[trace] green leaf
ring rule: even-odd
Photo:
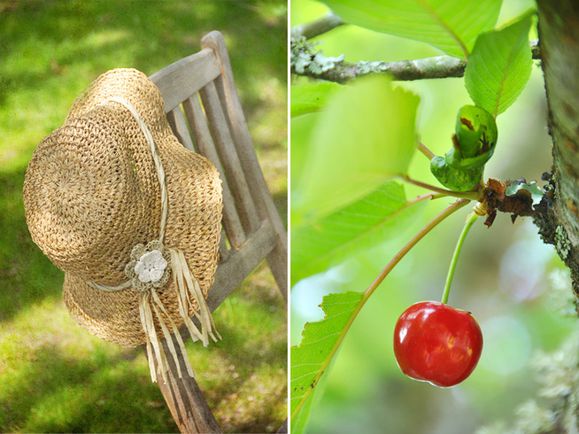
[[[293,203],[293,196],[298,193],[295,186],[299,185],[311,141],[310,139],[313,131],[319,120],[319,112],[311,112],[291,119],[291,166],[290,164],[292,185],[291,192]]]
[[[308,113],[320,111],[325,105],[327,100],[332,94],[335,91],[341,87],[339,84],[328,82],[315,82],[311,83],[305,83],[291,86],[291,116],[294,117]]]
[[[481,32],[493,29],[498,17],[502,0],[321,0],[346,22],[380,32],[387,33],[427,43],[453,56],[466,57],[474,44],[477,37]]]
[[[323,111],[318,113],[318,120],[312,131],[299,182],[292,185],[295,190],[293,197],[293,217],[297,216],[296,223],[305,220],[314,221],[368,194],[396,174],[405,173],[416,147],[415,119],[418,97],[400,88],[393,88],[388,78],[376,76],[358,80],[352,86],[342,86],[332,95]]]
[[[394,236],[400,231],[400,227],[406,224],[409,218],[417,212],[419,207],[412,205],[416,202],[407,202],[403,186],[390,180],[365,197],[310,225],[292,227],[292,281],[296,282],[303,278],[323,271],[333,265],[353,256],[361,250],[370,248],[383,241]]]
[[[328,370],[330,363],[346,333],[348,323],[353,314],[360,305],[364,294],[356,292],[347,292],[327,295],[320,306],[325,313],[325,318],[318,322],[306,323],[303,330],[301,343],[291,348],[291,410],[292,434],[303,433],[315,393],[320,393],[320,381],[322,377]]]
[[[465,73],[465,86],[475,104],[485,109],[495,116],[503,112],[513,103],[524,88],[531,74],[532,62],[532,56],[528,36],[531,23],[531,17],[528,12],[512,24],[500,30],[483,33],[478,39],[472,53],[469,57]]]

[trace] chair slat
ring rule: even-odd
[[[169,112],[179,105],[185,99],[196,92],[201,88],[214,79],[220,74],[220,68],[213,51],[209,49],[205,49],[197,53],[182,59],[166,67],[149,77],[159,88],[163,97],[165,105],[165,112]]]
[[[229,129],[214,83],[212,82],[199,91],[201,96],[209,122],[209,128],[213,136],[215,145],[226,174],[230,180],[230,186],[234,197],[236,201],[238,211],[243,225],[245,229],[250,231],[256,228],[260,220],[248,185],[232,138]]]
[[[260,227],[249,237],[240,251],[232,251],[227,260],[218,266],[213,286],[208,295],[208,304],[211,310],[216,309],[227,296],[240,285],[244,278],[250,274],[265,257],[274,248],[276,235],[270,222],[266,220],[262,222]]]
[[[224,169],[216,150],[207,124],[207,120],[200,104],[198,95],[196,94],[191,97],[186,99],[183,103],[186,114],[195,136],[195,140],[200,152],[208,158],[213,163],[220,173],[223,183],[224,223],[227,235],[233,247],[238,249],[245,241],[245,232],[240,220]]]
[[[256,156],[252,141],[234,83],[229,57],[222,35],[214,31],[206,35],[202,40],[202,47],[214,50],[220,63],[222,74],[214,81],[224,105],[232,135],[237,147],[237,151],[250,189],[255,196],[259,196],[255,202],[259,216],[270,220],[277,235],[276,247],[268,257],[268,261],[273,274],[283,296],[287,301],[287,237],[285,229],[271,196]]]
[[[229,58],[221,35],[217,32],[211,32],[202,39],[202,46],[215,50],[222,65],[223,73],[213,81],[218,93],[219,97],[227,114],[227,118],[232,136],[234,140],[241,163],[252,191],[258,191],[267,199],[256,202],[257,209],[263,217],[276,217],[274,227],[281,232],[286,232],[273,203],[273,209],[268,208],[271,196],[259,165],[243,112],[233,80]]]
[[[226,235],[224,230],[221,231],[221,232],[219,248],[220,262],[224,262],[227,261],[228,257],[229,257],[230,253],[229,249],[227,248]]]
[[[171,111],[167,113],[167,117],[172,129],[174,134],[185,147],[191,151],[195,151],[195,149],[183,114],[179,107],[177,107]]]
[[[274,248],[276,235],[269,221],[263,221],[260,226],[248,239],[246,243],[240,251],[232,251],[227,261],[220,264],[217,268],[213,285],[208,294],[207,302],[211,311],[217,309],[223,301],[234,290],[239,287],[242,282],[263,260],[268,253]],[[179,328],[183,337],[187,339],[188,329],[184,325]],[[197,325],[200,326],[199,320],[195,317],[191,317],[192,321]]]

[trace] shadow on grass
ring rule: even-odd
[[[227,337],[227,351],[222,354],[228,358],[231,362],[239,365],[252,368],[256,365],[261,364],[284,367],[285,363],[285,355],[287,351],[287,344],[281,335],[285,334],[285,330],[268,330],[262,334],[261,339],[268,341],[269,345],[257,345],[248,343],[248,337],[246,333],[239,332],[234,325],[221,325],[219,330],[222,335]]]
[[[242,89],[246,110],[253,111],[261,98],[253,84],[257,77],[271,76],[285,79],[287,62],[285,49],[286,25],[284,2],[251,2],[213,1],[191,2],[187,1],[155,2],[105,0],[89,2],[48,2],[38,1],[13,2],[0,17],[0,55],[5,63],[0,84],[0,105],[8,94],[20,90],[24,87],[34,88],[48,78],[66,74],[69,67],[85,62],[95,76],[107,69],[123,66],[133,66],[149,74],[183,57],[199,50],[200,38],[209,31],[220,30],[225,34],[238,86]],[[119,65],[119,59],[129,61],[131,65]],[[120,56],[109,56],[116,51],[124,54]]]
[[[211,361],[219,360],[218,369],[209,367],[202,372],[199,382],[223,429],[232,432],[275,432],[286,417],[286,389],[287,332],[284,303],[267,268],[263,265],[251,276],[251,284],[245,282],[241,288],[228,298],[216,312],[216,324],[224,339],[209,349]],[[258,281],[264,281],[265,287],[261,285]]]
[[[24,176],[22,172],[10,173],[0,172],[0,280],[2,287],[0,294],[0,321],[7,321],[30,304],[38,302],[47,297],[60,297],[63,275],[42,253],[36,245],[32,242],[25,222],[23,204],[21,195]]]
[[[21,431],[26,432],[158,432],[177,431],[157,386],[151,384],[145,372],[136,371],[131,363],[120,359],[112,360],[106,356],[97,354],[81,361],[71,358],[55,347],[41,347],[35,353],[33,359],[19,366],[14,374],[4,382],[0,396],[0,431],[5,432]]]
[[[8,366],[0,390],[0,432],[175,432],[176,428],[157,386],[151,383],[142,349],[122,351],[112,354],[98,345],[89,349],[89,355],[71,356],[62,345],[49,344],[38,347],[23,360],[7,360]],[[224,329],[228,339],[227,352],[214,347],[194,357],[199,384],[222,427],[228,432],[274,432],[283,418],[279,407],[286,397],[284,360],[279,357],[283,352],[278,350],[277,356],[270,352],[264,356],[256,356],[256,345],[251,346],[249,351],[229,351],[233,347],[245,345],[234,333]],[[249,357],[252,349],[254,357]]]

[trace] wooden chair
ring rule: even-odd
[[[218,168],[223,181],[224,212],[222,241],[220,247],[221,260],[216,273],[215,282],[209,294],[208,304],[214,311],[223,301],[254,269],[265,258],[283,297],[287,302],[287,239],[286,232],[267,187],[259,165],[234,83],[229,58],[222,35],[215,31],[202,38],[202,51],[177,61],[149,77],[159,88],[164,99],[167,117],[175,134],[184,146],[205,156]],[[195,380],[189,377],[181,379],[176,375],[176,368],[170,359],[171,373],[168,384],[159,381],[159,386],[169,408],[181,432],[221,432]],[[180,360],[187,355],[179,354]]]

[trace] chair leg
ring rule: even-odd
[[[181,433],[222,433],[221,429],[208,406],[206,401],[199,387],[194,378],[188,376],[185,365],[184,357],[187,357],[179,349],[179,345],[175,345],[183,378],[179,378],[175,364],[171,356],[167,357],[170,368],[168,374],[168,382],[164,383],[162,377],[158,374],[158,385],[175,422]],[[163,338],[163,344],[166,355],[170,354],[167,344]]]

